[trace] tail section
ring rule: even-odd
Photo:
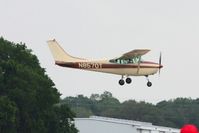
[[[57,42],[55,39],[54,40],[50,40],[46,42],[48,43],[50,49],[55,61],[62,62],[62,61],[65,62],[70,62],[81,61],[85,59],[81,59],[79,58],[73,57],[66,53]]]

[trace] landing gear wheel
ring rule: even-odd
[[[123,79],[121,79],[120,78],[119,83],[121,86],[125,84],[123,83],[125,83]]]
[[[126,83],[129,84],[132,82],[131,78],[126,78]]]
[[[151,87],[152,86],[152,82],[148,81],[147,84],[148,87]]]

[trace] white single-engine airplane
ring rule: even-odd
[[[151,50],[145,49],[136,49],[122,55],[121,57],[109,60],[89,60],[75,57],[71,56],[64,51],[60,46],[55,39],[47,41],[48,44],[54,58],[55,62],[55,64],[60,66],[65,67],[80,69],[100,72],[121,75],[122,77],[119,81],[120,86],[125,84],[125,82],[129,85],[132,81],[130,77],[128,76],[146,76],[147,80],[147,86],[151,88],[152,84],[147,77],[156,73],[163,67],[161,64],[161,55],[160,53],[159,63],[157,63],[146,61],[141,60],[141,56],[142,56],[150,51]]]

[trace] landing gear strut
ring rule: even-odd
[[[146,75],[147,82],[147,86],[150,87],[152,86],[152,82],[149,81],[148,75]]]

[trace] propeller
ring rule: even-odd
[[[160,51],[159,62],[159,76],[161,72],[162,63],[161,65],[162,61],[162,53]]]

